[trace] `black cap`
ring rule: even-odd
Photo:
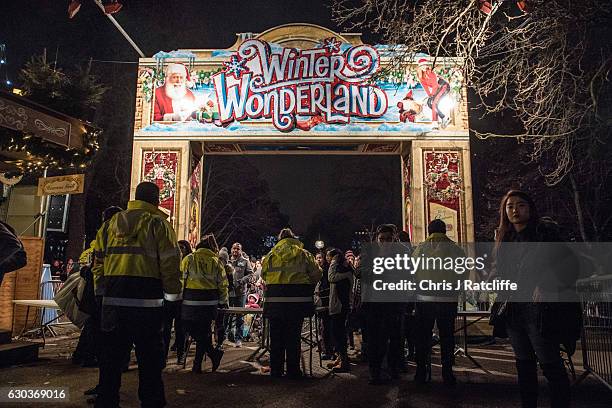
[[[144,201],[153,205],[158,206],[160,201],[159,200],[159,196],[160,192],[158,187],[155,183],[149,182],[142,182],[136,187],[135,199],[137,200]]]
[[[430,234],[437,233],[441,233],[445,234],[446,232],[446,224],[440,219],[434,219],[429,223],[428,228],[428,233]]]
[[[293,232],[290,228],[285,228],[281,230],[278,236],[278,240],[280,240],[288,238],[296,238],[295,234]]]
[[[400,242],[406,242],[410,243],[410,236],[408,232],[404,231],[400,231],[398,234],[398,238]]]

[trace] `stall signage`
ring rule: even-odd
[[[381,64],[377,50],[369,45],[352,46],[341,52],[341,42],[334,38],[328,38],[323,41],[321,48],[302,50],[272,46],[264,41],[253,39],[245,41],[224,65],[224,69],[213,77],[221,124],[248,119],[270,118],[278,130],[288,132],[299,126],[297,118],[307,116],[318,122],[345,124],[350,122],[351,117],[380,118],[386,113],[388,105],[387,94],[371,81]]]
[[[83,193],[84,183],[84,174],[76,174],[74,175],[69,175],[53,177],[39,178],[37,196],[53,195],[78,194]]]
[[[71,123],[51,116],[17,102],[3,95],[0,95],[0,126],[19,131],[34,134],[46,140],[68,147],[70,146]]]

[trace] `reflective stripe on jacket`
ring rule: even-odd
[[[104,263],[105,253],[101,249],[97,248],[102,242],[106,242],[108,233],[107,230],[110,219],[103,223],[97,233],[96,238],[93,242],[93,254],[92,271],[94,287],[94,292],[96,296],[104,296]]]
[[[185,257],[181,263],[181,270],[183,274],[183,279],[186,279],[183,297],[183,305],[192,306],[208,306],[228,303],[228,281],[223,263],[215,252],[205,248],[200,248],[193,253]]]
[[[287,238],[278,242],[265,258],[262,264],[262,277],[266,284],[265,303],[312,303],[313,289],[315,284],[320,280],[322,273],[313,256],[303,248],[303,244],[299,240],[291,238]]]
[[[94,272],[96,284],[96,295],[104,295],[103,304],[107,305],[133,307],[157,307],[162,305],[164,293],[173,294],[180,293],[181,289],[179,266],[180,262],[180,253],[173,228],[165,219],[166,215],[153,205],[143,201],[136,200],[128,202],[128,209],[116,214],[100,228],[97,234],[95,246],[95,261]]]
[[[80,266],[89,265],[93,264],[94,247],[95,241],[92,241],[89,247],[83,251],[79,257],[79,262]]]
[[[417,300],[424,301],[431,301],[446,302],[457,301],[458,292],[454,289],[457,285],[457,280],[462,278],[452,269],[439,268],[443,263],[460,258],[465,258],[465,251],[443,233],[431,233],[425,241],[418,245],[412,255],[413,259],[421,257],[424,261],[416,271],[416,277],[419,282],[423,281],[437,283],[447,282],[452,284],[452,290],[434,290],[426,291],[418,290],[416,295],[421,295]],[[424,263],[427,258],[428,262]]]

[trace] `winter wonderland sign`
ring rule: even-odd
[[[450,61],[438,58],[434,67],[432,58],[420,54],[415,60],[393,68],[384,65],[392,56],[393,48],[385,45],[372,45],[342,41],[337,37],[327,37],[307,47],[288,46],[255,38],[243,38],[233,49],[160,52],[151,59],[141,59],[140,66],[135,128],[138,133],[182,132],[191,135],[216,133],[221,134],[255,132],[260,135],[270,135],[276,132],[361,132],[376,133],[401,132],[420,133],[438,130],[467,132],[467,107],[463,98],[464,86],[460,70]]]
[[[304,130],[315,121],[329,123],[349,123],[351,117],[374,118],[382,117],[387,110],[388,104],[386,93],[375,85],[367,83],[379,68],[379,54],[373,47],[366,45],[353,46],[341,54],[340,49],[341,43],[334,38],[326,38],[322,48],[303,50],[284,48],[274,51],[268,43],[258,40],[247,40],[240,47],[237,53],[224,63],[225,69],[212,77],[218,104],[221,124],[249,119],[270,118],[274,126],[281,131],[290,131],[297,127]],[[298,116],[309,116],[310,120],[298,121]]]
[[[359,33],[338,33],[315,24],[289,23],[257,33],[237,33],[235,43],[224,49],[185,49],[158,52],[151,57],[139,59],[135,106],[131,194],[142,180],[154,181],[161,190],[160,207],[168,213],[179,238],[198,243],[202,220],[215,216],[213,208],[203,204],[208,178],[216,176],[207,165],[209,157],[217,155],[400,155],[402,226],[416,240],[425,240],[427,224],[436,217],[445,220],[448,232],[456,241],[473,242],[472,191],[471,184],[467,93],[461,70],[463,62],[460,58],[431,56],[419,53],[411,56],[403,45],[364,43]]]

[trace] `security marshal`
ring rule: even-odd
[[[139,395],[142,406],[164,406],[166,402],[161,374],[163,366],[164,347],[162,334],[164,294],[175,295],[181,293],[180,270],[180,254],[174,230],[166,219],[166,215],[159,208],[159,189],[155,183],[143,182],[136,187],[135,200],[129,202],[127,210],[116,213],[98,232],[94,246],[95,255],[94,272],[104,284],[97,294],[102,295],[100,354],[100,381],[98,395],[95,402],[96,407],[118,407],[123,360],[135,344],[139,372]]]
[[[262,263],[262,277],[266,284],[266,290],[264,308],[264,316],[270,321],[270,356],[271,376],[277,378],[285,375],[290,378],[301,378],[302,374],[299,365],[301,349],[301,330],[305,316],[311,316],[314,312],[313,294],[316,283],[320,280],[322,273],[313,256],[303,248],[303,243],[298,240],[290,229],[286,228],[279,233],[279,241],[266,256]]]

